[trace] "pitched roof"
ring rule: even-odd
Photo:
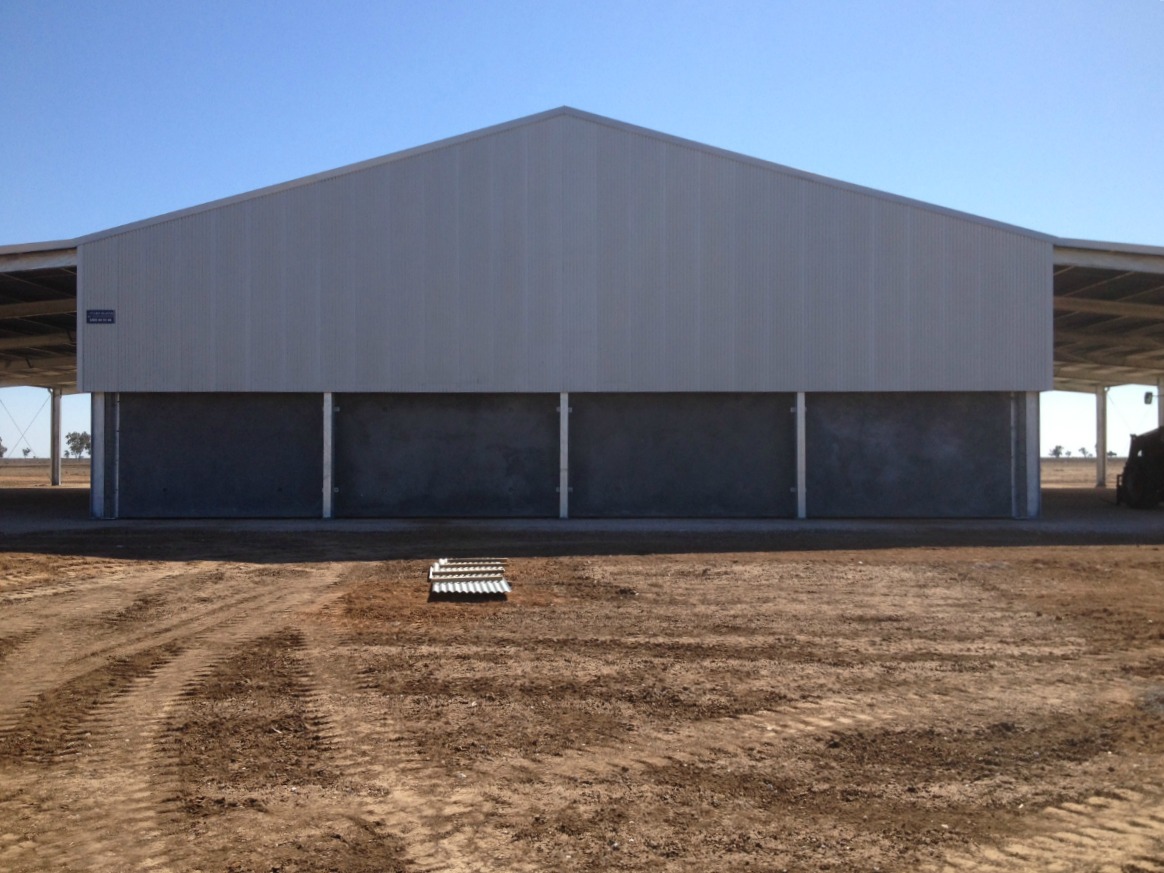
[[[976,215],[807,172],[765,160],[623,122],[566,106],[554,109],[363,161],[137,221],[80,237],[77,242],[82,243],[117,235],[134,229],[177,219],[252,199],[263,197],[403,160],[524,127],[563,117],[612,128],[701,152],[705,154],[754,166],[785,175],[838,189],[1011,231],[1037,238],[1051,240],[1050,235]]]

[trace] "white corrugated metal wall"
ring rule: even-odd
[[[818,178],[567,110],[317,179],[92,237],[80,245],[80,308],[116,309],[115,325],[81,325],[82,391],[404,391],[1037,391],[1051,387],[1051,242],[1039,235]]]

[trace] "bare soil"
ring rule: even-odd
[[[1097,463],[1096,458],[1083,458],[1042,458],[1040,465],[1042,488],[1073,488],[1094,487],[1096,483]],[[1108,486],[1114,488],[1117,475],[1122,472],[1126,457],[1107,458],[1107,478]]]
[[[1094,486],[1096,471],[1094,458],[1075,457],[1071,458],[1042,458],[1041,463],[1041,474],[1043,487],[1060,488]],[[0,488],[48,488],[50,473],[48,459],[0,459]],[[88,487],[90,479],[89,459],[79,460],[65,460],[62,465],[62,487]],[[1126,459],[1121,457],[1108,459],[1109,484],[1114,485],[1116,474],[1121,471]]]
[[[0,868],[5,871],[403,871],[1014,870],[1144,871],[1164,869],[1164,552],[1160,545],[950,545],[920,534],[909,547],[887,548],[875,525],[837,550],[761,537],[524,536],[500,535],[515,590],[507,602],[429,603],[424,570],[439,555],[491,552],[489,531],[438,526],[416,535],[313,531],[294,535],[242,533],[162,526],[14,537],[0,545]]]
[[[5,458],[0,460],[0,488],[50,488],[50,462],[46,459],[33,459]],[[90,484],[90,465],[88,459],[74,460],[62,460],[61,487],[74,488],[88,488]]]

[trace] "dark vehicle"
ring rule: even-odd
[[[1164,496],[1164,426],[1139,435],[1132,435],[1127,461],[1122,474],[1117,477],[1117,503],[1125,503],[1133,508],[1146,509],[1154,507]]]

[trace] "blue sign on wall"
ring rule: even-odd
[[[90,309],[86,311],[86,324],[114,324],[116,317],[116,311],[111,309]]]

